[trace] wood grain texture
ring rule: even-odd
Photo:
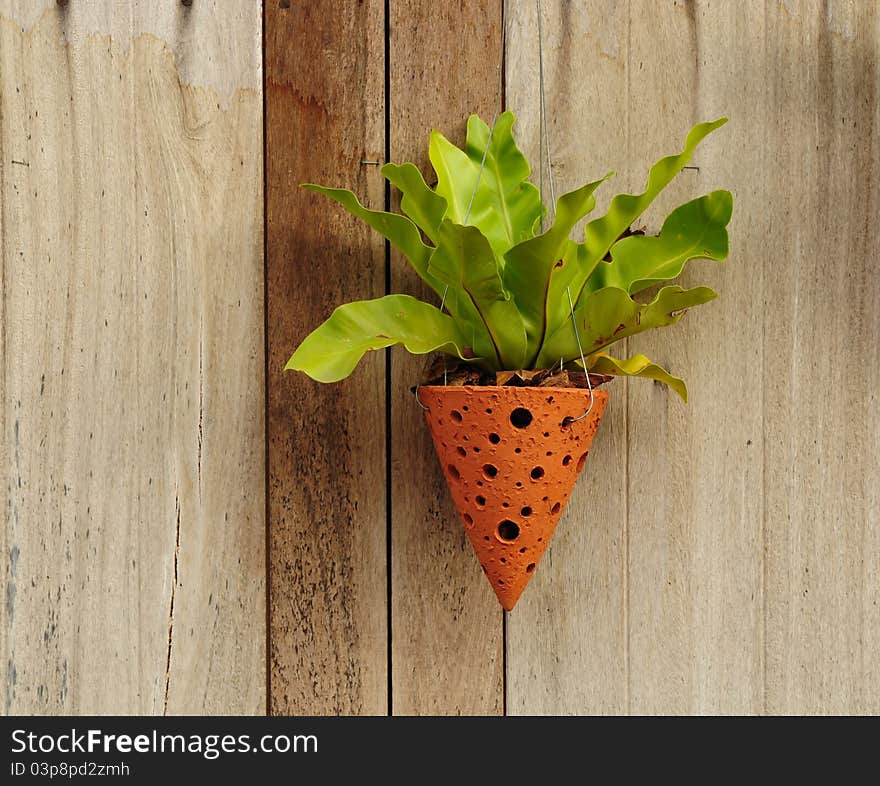
[[[765,121],[767,234],[771,240],[765,253],[765,365],[766,625],[766,708],[767,712],[880,713],[880,450],[878,347],[880,343],[880,294],[876,266],[880,255],[880,40],[880,9],[873,3],[832,1],[767,6],[766,94],[773,111]]]
[[[408,0],[385,2],[289,4],[235,4],[157,0],[109,3],[0,0],[0,366],[4,598],[0,606],[0,673],[3,713],[259,713],[265,710],[286,714],[500,714],[607,713],[880,713],[880,293],[875,274],[880,251],[880,9],[861,0],[544,0],[548,106],[557,191],[563,192],[613,168],[619,174],[599,193],[599,213],[612,193],[640,189],[651,162],[678,149],[693,122],[728,114],[732,122],[701,145],[693,163],[639,223],[652,232],[673,205],[722,186],[735,192],[730,263],[694,263],[683,281],[713,285],[722,296],[669,329],[630,339],[621,354],[642,351],[687,379],[690,404],[649,382],[618,380],[583,477],[533,581],[507,622],[506,654],[501,612],[463,533],[412,394],[424,362],[399,351],[367,357],[349,381],[326,387],[281,370],[292,350],[338,303],[401,290],[436,301],[382,240],[331,203],[296,188],[303,180],[350,187],[372,208],[387,197],[378,162],[415,160],[430,179],[426,142],[433,126],[461,143],[467,114],[494,112],[502,2],[442,3]],[[538,162],[537,37],[534,0],[511,0],[505,103],[518,114],[517,134],[532,161]],[[261,34],[266,32],[266,259],[263,244]],[[267,471],[270,554],[264,553]],[[266,674],[266,589],[271,629]]]
[[[664,3],[632,14],[630,34],[629,148],[631,159],[639,162],[641,184],[652,161],[681,149],[687,131],[694,123],[728,114],[732,121],[702,143],[691,162],[700,169],[684,171],[647,212],[642,223],[655,234],[672,207],[718,188],[729,188],[735,196],[730,263],[693,262],[681,278],[683,285],[709,284],[721,294],[718,300],[687,315],[678,325],[630,339],[630,345],[686,379],[691,397],[687,405],[657,385],[631,382],[629,405],[629,550],[630,710],[636,713],[750,713],[762,710],[762,638],[763,396],[755,381],[763,375],[763,274],[768,246],[762,146],[757,144],[768,110],[763,93],[754,86],[766,77],[762,2],[734,4]]]
[[[621,558],[614,538],[597,555],[570,545],[561,526],[551,556],[509,621],[509,708],[522,712],[595,712],[608,707],[642,713],[781,713],[876,712],[880,693],[880,522],[878,468],[877,348],[880,343],[880,295],[871,274],[878,252],[877,214],[880,20],[872,3],[791,1],[786,3],[630,2],[618,24],[613,9],[586,2],[547,4],[551,131],[559,141],[560,181],[567,177],[570,144],[610,153],[603,160],[621,171],[606,132],[597,142],[583,130],[599,114],[618,112],[627,187],[639,187],[652,160],[678,149],[690,124],[727,113],[732,122],[702,145],[693,163],[641,222],[652,232],[674,204],[721,186],[735,192],[731,261],[723,266],[700,262],[684,275],[685,283],[711,283],[722,296],[674,328],[629,340],[629,350],[643,352],[687,378],[692,400],[686,407],[655,385],[631,380],[627,395],[625,476],[624,601],[617,617],[610,603],[588,623],[572,586],[595,590],[591,576],[601,575],[604,597],[614,598],[613,561]],[[529,75],[523,44],[514,44],[509,67],[508,102],[515,110],[520,93],[535,105],[534,74]],[[520,120],[534,150],[537,108]],[[622,665],[596,655],[615,653],[622,626],[626,633]],[[545,605],[532,611],[543,582],[556,585]],[[545,637],[532,636],[543,617],[553,620]],[[559,105],[572,107],[571,118],[555,114],[553,95]],[[609,456],[605,485],[619,477]],[[620,668],[624,668],[626,703],[620,704]],[[516,13],[526,20],[535,12],[524,3]],[[831,390],[827,406],[818,401],[821,388]],[[585,44],[566,54],[567,38]],[[614,79],[616,59],[628,78]],[[587,471],[598,473],[595,450]]]
[[[244,6],[215,16],[206,9],[165,14],[162,30],[141,34],[136,20],[148,10],[143,4],[74,4],[76,9],[7,1],[0,4],[0,199],[2,203],[2,410],[5,603],[1,613],[5,713],[261,713],[265,706],[263,309],[259,15]],[[224,69],[221,53],[232,47],[240,53],[239,68],[221,92],[197,75]]]
[[[395,351],[391,359],[392,395],[392,691],[394,714],[499,714],[503,708],[502,613],[472,551],[450,497],[421,412],[410,391],[423,372],[424,360]],[[463,144],[467,116],[474,111],[489,120],[497,106],[497,66],[500,43],[500,3],[492,0],[465,3],[438,3],[427,0],[391,0],[389,21],[390,160],[417,162],[427,178],[434,178],[426,156],[431,128],[437,128],[456,143]],[[411,293],[433,303],[437,301],[396,253],[392,256],[391,291]]]
[[[617,713],[626,711],[626,433],[626,379],[609,384],[610,401],[591,449],[590,456],[546,554],[525,594],[508,618],[507,705],[510,714],[560,714]],[[573,2],[544,2],[544,22],[546,98],[553,170],[558,195],[615,170],[618,175],[597,196],[598,210],[603,210],[611,193],[629,188],[630,163],[626,156],[628,59],[627,52],[628,13],[625,5],[608,0]],[[533,180],[539,182],[539,106],[537,15],[533,2],[511,3],[510,45],[507,72],[507,106],[517,114],[517,136],[535,169]],[[549,181],[545,170],[545,202],[550,202]]]
[[[381,159],[384,147],[384,77],[383,2],[348,3],[343,13],[334,2],[265,6],[266,52],[266,124],[268,333],[271,711],[277,714],[384,714],[387,710],[387,652],[385,430],[385,367],[382,353],[371,353],[348,380],[333,386],[316,384],[303,375],[281,370],[297,344],[341,303],[385,294],[384,245],[381,238],[328,200],[297,188],[299,183],[312,182],[352,188],[369,207],[381,208],[385,194],[378,166],[361,163]]]

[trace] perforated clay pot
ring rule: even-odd
[[[584,464],[608,400],[608,391],[594,390],[594,403],[588,416],[576,421],[590,406],[590,391],[576,388],[485,386],[427,386],[419,388],[419,397],[445,477],[475,553],[504,610],[511,611],[533,575],[546,548]]]

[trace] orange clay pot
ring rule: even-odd
[[[491,386],[428,386],[419,388],[419,399],[426,408],[425,415],[449,488],[477,556],[504,610],[512,610],[542,557],[586,459],[608,399],[608,391],[594,390],[594,404],[588,416],[574,423],[589,407],[590,391],[574,388]]]

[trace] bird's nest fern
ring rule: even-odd
[[[643,193],[613,196],[606,214],[586,223],[582,241],[571,240],[573,229],[595,206],[594,192],[611,174],[558,197],[551,227],[541,231],[546,212],[537,188],[529,180],[530,166],[512,137],[513,113],[501,114],[493,131],[475,114],[468,119],[466,148],[461,151],[436,130],[431,134],[429,156],[437,177],[436,187],[429,188],[416,165],[387,163],[381,173],[401,192],[401,214],[366,209],[349,190],[310,185],[304,187],[330,197],[385,237],[402,254],[444,305],[444,310],[403,293],[342,305],[303,341],[286,366],[322,382],[334,382],[349,376],[365,352],[401,343],[411,353],[443,352],[489,371],[535,369],[580,362],[582,348],[589,371],[599,374],[647,377],[666,383],[686,399],[685,384],[642,355],[617,360],[605,352],[611,345],[631,335],[677,322],[687,309],[713,299],[717,294],[707,287],[662,286],[650,300],[634,298],[651,287],[675,279],[693,258],[725,259],[729,250],[726,227],[732,214],[732,194],[720,189],[679,206],[666,219],[658,236],[628,233],[629,227],[690,160],[697,145],[727,119],[695,125],[688,134],[683,151],[653,164]]]

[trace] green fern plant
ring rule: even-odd
[[[347,378],[367,351],[400,344],[415,355],[439,351],[491,371],[551,368],[557,364],[580,363],[581,354],[571,317],[571,307],[589,372],[644,377],[664,382],[687,400],[685,383],[642,355],[617,360],[604,350],[625,337],[677,322],[688,309],[717,297],[708,287],[662,286],[651,299],[637,297],[651,287],[676,278],[693,258],[725,259],[729,250],[726,227],[732,214],[732,194],[717,190],[678,207],[667,217],[658,236],[628,235],[627,229],[691,159],[694,149],[707,135],[725,123],[726,118],[693,126],[680,153],[661,159],[651,168],[644,192],[614,196],[605,215],[587,222],[581,242],[569,238],[576,224],[595,208],[595,190],[613,173],[558,197],[551,227],[541,231],[546,211],[537,188],[529,182],[530,166],[512,137],[513,113],[500,114],[491,138],[489,128],[476,114],[469,117],[465,150],[460,149],[435,130],[430,137],[429,156],[437,177],[436,188],[428,187],[416,165],[387,163],[381,173],[401,192],[401,214],[366,209],[349,190],[308,184],[304,187],[333,199],[385,237],[403,256],[443,303],[444,310],[403,293],[342,305],[304,340],[286,365],[324,383]]]

